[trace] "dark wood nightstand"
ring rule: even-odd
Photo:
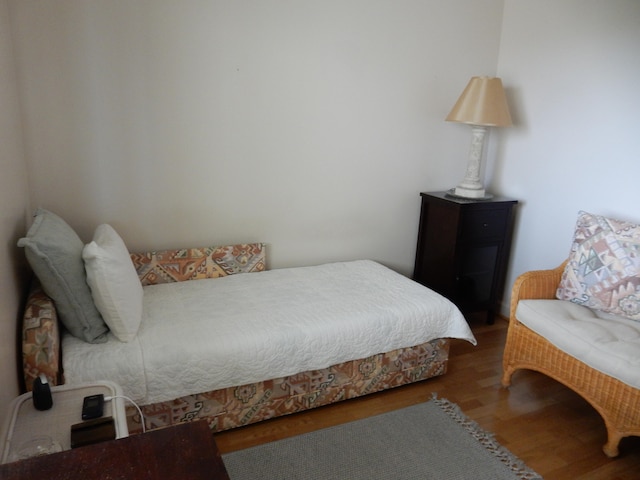
[[[501,197],[495,197],[489,200],[462,199],[450,196],[445,192],[421,193],[422,201],[414,275],[414,280],[440,293],[455,303],[463,313],[487,311],[487,323],[493,323],[495,315],[499,311],[504,289],[505,274],[510,251],[515,211],[517,200]]]
[[[22,480],[34,479],[61,480],[79,479],[142,480],[178,479],[191,480],[209,479],[214,480],[230,480],[227,473],[209,427],[203,420],[157,430],[116,440],[103,442],[53,454],[35,457],[13,463],[0,465],[0,478]]]

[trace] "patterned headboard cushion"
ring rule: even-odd
[[[44,292],[35,278],[29,293],[23,318],[22,341],[22,352],[25,386],[30,392],[34,380],[42,373],[46,375],[51,385],[57,385],[61,383],[60,355],[60,344],[59,325],[55,308],[53,301]]]
[[[209,278],[216,278],[238,273],[256,272],[265,270],[266,261],[264,243],[251,243],[225,246],[169,250],[130,255],[143,286],[157,284]]]
[[[143,285],[148,285],[209,278],[216,278],[238,273],[260,272],[266,269],[266,252],[265,245],[261,243],[251,243],[226,246],[168,250],[130,255]],[[22,342],[23,369],[26,389],[31,391],[33,380],[41,373],[45,373],[52,385],[63,384],[62,373],[59,326],[53,301],[45,294],[37,282],[34,282],[28,297],[23,317]]]

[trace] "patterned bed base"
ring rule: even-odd
[[[448,365],[449,339],[439,339],[418,346],[401,349],[312,371],[272,380],[193,395],[166,402],[141,407],[147,429],[159,428],[197,419],[205,419],[213,431],[221,431],[265,420],[314,408],[411,383],[444,374]],[[127,420],[130,433],[141,433],[140,416],[136,408],[131,405],[127,407]]]

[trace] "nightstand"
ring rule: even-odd
[[[33,449],[39,447],[42,453],[70,450],[70,431],[72,425],[82,422],[81,414],[84,396],[102,394],[106,397],[115,397],[122,394],[121,388],[114,383],[105,381],[81,385],[66,385],[51,387],[53,405],[51,409],[42,411],[34,409],[31,391],[14,399],[10,405],[0,438],[0,463],[13,462],[29,456],[29,452],[35,453]],[[113,416],[117,438],[128,437],[128,431],[123,398],[114,398],[104,404],[104,416]]]
[[[446,192],[421,193],[422,201],[414,275],[414,280],[440,293],[455,303],[463,313],[487,311],[487,323],[493,323],[495,315],[500,309],[504,288],[505,275],[509,256],[517,200],[501,197],[495,197],[489,200],[475,200],[449,196]]]

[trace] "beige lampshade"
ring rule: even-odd
[[[459,99],[445,120],[474,125],[503,127],[512,125],[511,119],[506,98],[501,79],[497,77],[472,77]]]

